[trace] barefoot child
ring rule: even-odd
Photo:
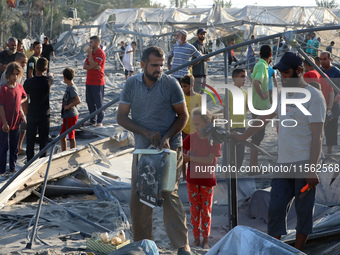
[[[196,107],[200,107],[201,105],[201,94],[195,92],[194,90],[194,86],[195,80],[193,76],[194,75],[188,74],[183,76],[180,80],[180,84],[182,88],[185,98],[188,113],[192,112],[190,111]],[[189,118],[186,125],[185,126],[182,131],[182,136],[183,140],[190,134],[196,131],[194,129],[193,127],[190,114],[189,114]],[[184,181],[186,178],[186,167],[183,163],[183,168],[182,172]]]
[[[24,89],[21,84],[17,84],[17,80],[23,75],[23,71],[19,63],[13,62],[8,64],[6,72],[7,83],[1,87],[0,92],[0,117],[1,115],[0,124],[0,174],[4,174],[6,170],[7,152],[9,148],[9,164],[10,172],[15,172],[15,168],[18,155],[19,126],[22,117],[20,113],[20,108],[22,103],[27,100],[27,96]]]
[[[75,74],[74,70],[70,68],[66,68],[63,72],[64,81],[67,85],[67,87],[63,98],[62,107],[62,113],[63,123],[62,127],[61,134],[73,126],[77,123],[78,116],[79,114],[76,106],[81,102],[79,97],[77,88],[73,81]],[[67,135],[70,142],[70,148],[75,148],[76,146],[75,133],[75,129]],[[66,136],[61,139],[61,146],[63,152],[67,149],[67,145]]]
[[[183,148],[189,152],[184,157],[184,161],[185,163],[189,162],[187,173],[187,186],[190,204],[191,222],[193,226],[193,232],[195,240],[192,246],[200,246],[200,237],[201,231],[203,238],[203,249],[210,249],[208,239],[210,232],[211,218],[211,214],[213,198],[213,188],[216,184],[216,178],[214,172],[205,171],[216,166],[217,161],[217,157],[221,156],[221,144],[217,144],[212,146],[209,143],[208,138],[204,138],[200,130],[213,121],[213,115],[207,110],[206,115],[201,115],[201,107],[192,110],[192,122],[196,132],[188,136],[183,142]]]

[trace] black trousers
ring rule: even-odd
[[[239,61],[235,58],[237,57],[228,57],[228,62],[229,68],[234,60],[234,62],[235,62]],[[235,65],[235,69],[236,67],[238,65]]]
[[[28,116],[27,119],[27,130],[26,135],[27,145],[26,149],[27,161],[34,157],[34,149],[36,134],[38,133],[39,137],[39,141],[40,149],[41,151],[48,143],[49,129],[50,121],[50,117],[45,116],[45,117],[40,118],[36,118]],[[47,153],[45,153],[40,157],[45,157]]]

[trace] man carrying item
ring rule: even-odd
[[[88,54],[84,64],[83,69],[87,70],[86,85],[86,100],[88,107],[89,112],[92,113],[98,109],[102,107],[103,103],[104,91],[105,79],[104,75],[105,63],[106,57],[104,51],[100,47],[100,38],[97,36],[91,36],[90,39],[89,49],[87,51]],[[97,127],[101,127],[104,116],[104,112],[102,111],[92,118],[84,125],[94,125]]]
[[[134,72],[134,54],[136,50],[137,44],[134,40],[131,44],[126,47],[124,56],[122,60],[125,70],[125,77],[126,79],[131,76]]]
[[[337,144],[338,123],[338,119],[340,114],[339,104],[340,100],[340,94],[334,92],[335,96],[333,105],[331,109],[332,114],[331,118],[328,117],[327,121],[327,125],[325,126],[326,140],[327,150],[327,154],[332,154],[332,147]],[[330,78],[337,87],[340,88],[340,70],[336,67],[332,65],[331,61],[332,61],[331,55],[328,51],[320,53],[320,58],[322,69],[326,75]]]
[[[42,45],[43,47],[42,51],[41,56],[46,58],[49,62],[48,63],[48,68],[47,72],[49,73],[50,61],[51,54],[52,56],[54,61],[55,58],[53,46],[50,44],[49,43],[49,39],[50,38],[46,37],[44,39],[44,44]]]
[[[252,95],[253,105],[255,109],[260,110],[266,110],[270,108],[270,101],[268,88],[269,74],[268,70],[269,70],[268,64],[271,62],[272,56],[272,50],[271,46],[267,45],[263,45],[260,49],[260,59],[255,66],[251,75],[252,85]],[[261,129],[252,136],[252,143],[259,145],[262,141],[264,137],[265,133],[265,129]],[[250,166],[258,166],[258,151],[251,149],[250,152]],[[252,118],[255,119],[259,116],[253,113],[252,114]]]
[[[170,53],[167,62],[168,70],[178,67],[188,62],[189,62],[192,57],[197,58],[202,56],[202,55],[194,46],[187,42],[187,36],[188,34],[186,30],[182,30],[177,33],[176,38],[176,43]],[[180,79],[185,75],[190,73],[189,72],[190,67],[185,67],[172,73],[171,76],[175,77],[178,81],[180,83]]]
[[[283,235],[287,234],[286,227],[287,212],[291,205],[293,199],[295,196],[295,207],[297,216],[296,237],[295,248],[301,250],[307,239],[308,235],[312,233],[313,221],[313,213],[315,197],[315,188],[319,181],[315,170],[321,153],[323,124],[325,119],[326,105],[321,91],[305,83],[303,79],[303,59],[299,54],[291,52],[286,52],[283,56],[280,61],[274,68],[280,70],[283,89],[287,89],[285,99],[295,103],[289,103],[282,101],[279,95],[278,104],[275,112],[271,114],[259,117],[266,125],[273,118],[278,115],[281,124],[284,120],[285,125],[279,124],[278,137],[278,157],[276,167],[279,169],[291,169],[291,172],[285,172],[274,173],[271,185],[270,200],[268,215],[268,234],[278,239]],[[246,130],[244,134],[234,134],[234,137],[239,140],[245,140],[252,134],[263,127],[251,127]],[[304,194],[304,197],[300,197],[300,191],[307,183],[311,189]],[[285,104],[286,108],[281,110],[281,104]],[[310,95],[310,99],[306,102],[306,96]]]
[[[8,50],[4,50],[1,52],[0,53],[0,75],[6,70],[7,64],[8,64],[15,61],[15,57],[17,52],[17,48],[18,40],[14,37],[13,37],[9,39],[7,44]]]
[[[188,244],[188,232],[186,224],[186,214],[181,201],[177,193],[183,163],[181,131],[185,125],[188,119],[188,114],[182,90],[177,81],[169,75],[162,74],[165,58],[164,52],[160,47],[153,46],[146,49],[143,53],[141,62],[141,66],[144,72],[127,79],[125,86],[121,94],[121,98],[117,115],[117,123],[134,133],[135,143],[135,149],[145,149],[152,145],[158,148],[171,148],[177,152],[177,161],[176,184],[175,190],[171,192],[162,191],[164,223],[167,234],[173,247],[178,250],[178,254],[190,254],[190,248]],[[134,241],[149,239],[153,240],[153,209],[139,201],[139,197],[136,193],[137,159],[137,155],[134,155],[132,169],[131,192],[130,208],[132,223]],[[128,116],[131,110],[131,118]]]
[[[194,79],[195,77],[194,91],[198,93],[203,94],[203,93],[205,91],[201,90],[205,88],[206,81],[206,78],[208,74],[208,66],[207,61],[210,61],[210,58],[208,58],[203,61],[199,62],[199,63],[194,65],[192,68]],[[203,44],[206,37],[206,30],[203,28],[199,28],[197,31],[197,35],[198,39],[193,43],[193,46],[203,55],[209,54],[207,49]]]

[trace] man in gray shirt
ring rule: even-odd
[[[193,72],[193,75],[195,79],[194,87],[194,91],[198,93],[203,94],[203,92],[205,91],[201,90],[205,88],[207,73],[208,75],[208,66],[207,61],[211,60],[208,58],[203,61],[201,61],[193,66],[192,68]],[[206,30],[200,27],[197,31],[197,35],[198,39],[193,43],[193,45],[197,50],[199,52],[203,55],[209,54],[208,53],[208,51],[204,45],[204,41],[206,37]]]
[[[188,244],[188,232],[186,224],[186,214],[180,199],[177,193],[183,163],[181,131],[184,127],[188,119],[188,114],[182,90],[175,78],[162,74],[165,60],[165,55],[163,49],[153,46],[144,51],[142,56],[141,67],[145,72],[128,78],[122,92],[117,115],[117,123],[134,133],[135,143],[135,149],[144,149],[152,145],[158,148],[171,148],[177,152],[177,163],[176,186],[175,190],[171,192],[162,191],[164,223],[167,234],[173,247],[178,250],[178,254],[190,254],[190,248]],[[137,155],[134,155],[132,166],[131,195],[130,208],[134,241],[149,239],[153,240],[152,212],[152,208],[140,202],[136,193]],[[128,116],[131,110],[131,118]]]

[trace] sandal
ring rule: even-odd
[[[82,125],[84,126],[93,126],[96,124],[91,122],[87,122]]]

